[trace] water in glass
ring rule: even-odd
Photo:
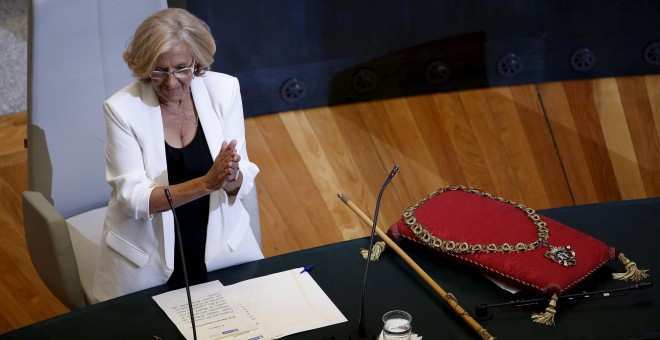
[[[401,311],[393,311],[385,314],[383,318],[384,323],[383,330],[383,339],[388,340],[406,340],[410,339],[411,335],[411,318],[409,314],[405,312]]]

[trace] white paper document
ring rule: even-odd
[[[198,339],[216,339],[247,340],[276,339],[287,335],[348,321],[307,272],[301,274],[302,268],[298,268],[245,281],[224,287],[218,280],[190,287],[193,304],[196,330]],[[188,340],[193,340],[193,334],[185,288],[152,297]]]
[[[257,322],[249,316],[235,300],[223,294],[223,286],[218,280],[190,287],[197,335],[198,339],[220,339],[248,332],[258,328]],[[193,339],[193,334],[188,302],[185,288],[152,297],[187,339]]]

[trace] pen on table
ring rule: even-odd
[[[304,267],[302,271],[299,273],[302,274],[306,272],[310,272],[313,269],[314,265],[315,264],[311,264],[309,265]]]

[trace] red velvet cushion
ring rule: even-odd
[[[534,250],[524,252],[457,254],[436,250],[443,255],[474,267],[481,271],[523,288],[548,295],[559,294],[572,287],[609,261],[617,258],[617,250],[592,237],[559,222],[539,214],[549,229],[548,244],[552,246],[571,246],[576,255],[576,265],[567,267],[543,256],[549,248],[542,246]],[[446,241],[465,242],[472,244],[499,244],[508,243],[514,245],[520,242],[530,243],[538,239],[537,230],[527,214],[509,203],[486,197],[460,189],[445,191],[428,200],[416,209],[414,214],[418,222],[434,236]],[[388,230],[389,237],[395,238],[402,237],[428,246],[413,233],[402,218]]]

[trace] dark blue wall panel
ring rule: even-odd
[[[388,0],[377,1],[333,0],[187,0],[187,8],[210,25],[219,49],[212,69],[237,76],[241,82],[246,116],[380,98],[481,87],[600,77],[660,73],[660,2],[623,0],[542,1]]]

